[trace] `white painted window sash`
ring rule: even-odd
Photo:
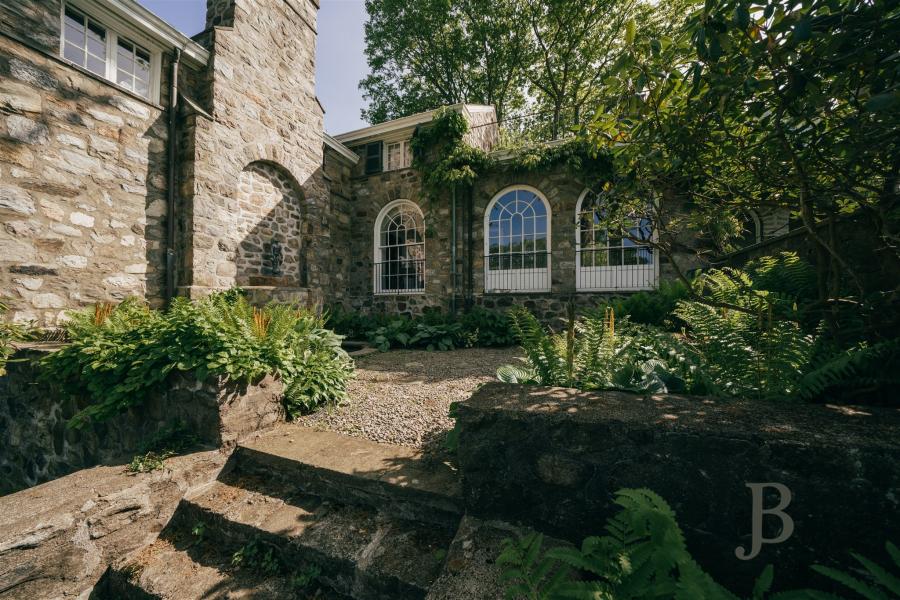
[[[104,78],[112,84],[153,103],[159,104],[160,89],[161,52],[151,44],[133,35],[122,35],[101,20],[96,18],[77,3],[69,1],[61,2],[60,15],[60,36],[59,55],[63,60]],[[99,75],[87,68],[87,54],[85,56],[85,64],[78,64],[65,57],[66,39],[66,11],[67,7],[84,18],[85,36],[83,51],[87,52],[88,22],[105,30],[106,38],[105,72]],[[120,39],[123,43],[131,46],[133,59],[137,59],[137,49],[149,55],[149,78],[147,82],[148,89],[146,95],[137,90],[135,73],[136,65],[132,63],[130,86],[118,84],[118,47]]]

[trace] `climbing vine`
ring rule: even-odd
[[[412,138],[413,166],[422,174],[424,187],[434,196],[440,191],[459,184],[471,186],[479,176],[494,172],[526,172],[545,171],[561,166],[573,176],[590,185],[610,180],[612,175],[612,162],[607,152],[578,137],[556,143],[532,145],[510,150],[502,159],[466,143],[465,137],[469,130],[468,123],[461,113],[448,109],[442,109],[427,125],[418,127]]]

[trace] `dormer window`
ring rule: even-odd
[[[158,102],[159,72],[159,53],[152,51],[131,37],[119,33],[110,29],[70,4],[66,3],[63,8],[62,17],[61,55],[65,59],[75,65],[102,77],[127,90],[151,102]]]

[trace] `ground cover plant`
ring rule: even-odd
[[[194,302],[179,297],[167,311],[152,310],[137,299],[128,299],[117,305],[99,304],[92,308],[71,313],[66,329],[70,344],[43,359],[43,376],[65,393],[78,399],[84,407],[70,422],[79,427],[88,421],[108,418],[141,403],[174,371],[191,371],[200,381],[211,375],[224,376],[234,381],[253,382],[269,373],[280,377],[284,384],[284,404],[289,415],[294,416],[343,399],[346,394],[345,386],[353,371],[352,362],[340,345],[341,337],[324,328],[323,318],[308,310],[285,304],[270,304],[262,308],[251,306],[238,289],[232,289]]]
[[[27,327],[15,323],[2,320],[2,316],[6,312],[7,308],[3,303],[0,303],[0,377],[6,373],[6,365],[10,357],[14,353],[13,342],[27,339],[30,333]]]
[[[823,398],[883,402],[891,396],[882,392],[897,386],[898,374],[882,367],[900,359],[900,345],[895,339],[873,344],[861,340],[841,347],[827,332],[827,323],[816,320],[817,312],[808,308],[815,303],[815,272],[795,254],[786,253],[749,262],[743,269],[727,268],[707,270],[693,280],[690,292],[663,290],[660,299],[623,300],[577,319],[569,313],[567,331],[554,333],[543,326],[527,311],[518,307],[510,312],[512,327],[525,352],[524,365],[502,367],[497,374],[502,381],[573,387],[589,390],[616,389],[646,393],[681,392],[756,399],[770,398],[812,400]],[[643,312],[647,306],[668,307],[674,303],[673,309],[654,318],[642,315],[642,320],[665,324],[661,326],[633,324],[627,311],[632,306]]]
[[[543,550],[543,537],[537,533],[505,540],[498,562],[501,568],[507,598],[535,600],[578,599],[607,599],[624,600],[652,598],[664,599],[737,600],[737,596],[712,579],[691,556],[674,512],[662,498],[648,489],[623,489],[616,493],[615,503],[622,509],[606,521],[606,535],[586,537],[580,548],[562,547]],[[883,600],[900,595],[900,550],[889,541],[885,547],[894,566],[885,568],[865,557],[851,553],[862,568],[852,574],[815,564],[812,569],[855,593],[853,598]],[[841,599],[838,595],[812,590],[799,590],[769,594],[774,581],[775,570],[769,564],[756,579],[751,600],[810,600]]]
[[[423,348],[429,350],[449,350],[460,347],[504,347],[514,345],[515,340],[510,328],[510,320],[504,313],[476,307],[455,317],[435,310],[427,310],[420,316],[415,317],[377,314],[369,315],[346,311],[337,307],[328,312],[326,323],[338,333],[353,339],[365,339],[384,352],[392,348]]]

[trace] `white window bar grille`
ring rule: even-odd
[[[550,267],[551,263],[550,242],[550,210],[545,198],[536,190],[523,186],[517,186],[500,192],[489,205],[486,213],[485,240],[485,292],[550,292]]]

